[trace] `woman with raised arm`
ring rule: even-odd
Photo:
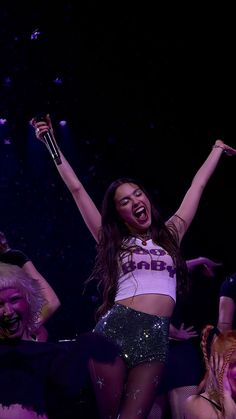
[[[186,265],[181,255],[180,248],[181,241],[195,215],[204,189],[215,169],[223,152],[229,155],[236,155],[236,150],[217,140],[204,163],[197,172],[178,210],[165,223],[144,188],[132,179],[119,179],[111,184],[104,196],[101,215],[60,150],[61,163],[56,166],[63,180],[71,192],[85,222],[97,242],[98,251],[95,265],[91,278],[98,280],[103,292],[103,301],[98,311],[99,318],[94,331],[105,335],[118,344],[127,369],[127,376],[123,368],[116,373],[116,379],[109,374],[103,377],[103,372],[94,364],[94,379],[97,379],[97,399],[102,418],[116,418],[118,414],[120,419],[146,418],[152,406],[168,352],[169,322],[176,302],[176,290],[181,296],[187,287]],[[54,139],[50,117],[47,115],[44,121],[32,120],[37,138],[43,140],[48,130]],[[122,382],[125,378],[124,396],[120,400]],[[110,400],[106,392],[117,396]]]
[[[46,329],[44,325],[47,320],[51,317],[60,306],[60,302],[56,294],[53,289],[43,276],[39,272],[36,268],[32,261],[26,254],[19,250],[11,248],[4,232],[0,231],[0,262],[16,265],[22,268],[30,277],[35,279],[38,283],[42,291],[45,301],[45,303],[42,308],[41,315],[39,316],[37,325],[35,325],[34,333],[32,333],[32,339],[37,340],[44,341],[48,339],[48,334]]]

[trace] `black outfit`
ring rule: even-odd
[[[10,249],[3,253],[0,253],[0,262],[2,262],[8,264],[16,265],[22,268],[26,262],[27,262],[30,260],[27,255],[26,255],[22,252],[20,250]]]
[[[121,304],[114,304],[112,308],[103,316],[99,320],[94,329],[94,331],[107,337],[110,341],[115,343],[120,349],[120,354],[128,368],[132,368],[141,363],[149,363],[153,361],[159,361],[165,363],[168,356],[168,348],[169,344],[168,340],[169,322],[169,317],[152,315],[132,309]]]
[[[184,301],[177,299],[171,322],[178,330],[183,322],[185,328],[193,325],[199,336],[185,340],[178,340],[170,339],[169,352],[169,357],[166,368],[166,372],[164,375],[164,380],[163,387],[165,391],[172,390],[179,387],[194,386],[199,384],[204,376],[205,366],[200,344],[201,331],[206,324],[214,324],[217,319],[218,309],[218,296],[219,290],[215,277],[213,281],[207,279],[202,273],[202,267],[196,267],[189,277],[191,283],[191,287],[188,296]],[[235,298],[236,296],[236,275],[235,277]]]
[[[194,386],[199,384],[202,378],[203,374],[203,366],[202,357],[200,351],[197,344],[193,341],[193,337],[191,339],[183,341],[179,341],[171,340],[170,343],[169,359],[167,365],[166,371],[164,377],[166,389],[168,391],[172,390],[179,387]]]
[[[221,285],[220,290],[220,296],[224,296],[229,297],[236,303],[236,273],[232,274],[234,275],[229,276],[225,279]]]
[[[198,336],[187,340],[178,340],[170,339],[169,344],[169,355],[159,393],[167,392],[179,387],[198,385],[203,377],[204,371],[204,364]],[[183,321],[184,323],[185,316],[183,312],[183,305],[177,303],[174,310],[171,320],[171,322],[175,327],[179,329]],[[187,327],[186,323],[184,327]]]
[[[89,386],[88,360],[92,358],[104,363],[113,361],[117,354],[116,347],[108,342],[105,338],[93,333],[88,332],[78,337],[76,341],[61,342],[57,343],[50,342],[16,341],[18,342],[0,341],[0,404],[6,407],[16,403],[20,404],[24,408],[30,408],[40,414],[47,413],[50,419],[56,419],[60,418],[67,419],[77,417],[84,419],[88,417],[88,406],[86,406],[86,414],[84,411],[85,395],[85,391]],[[92,417],[96,418],[96,412],[94,412]],[[92,407],[90,405],[90,411],[95,405],[95,401]]]
[[[236,273],[235,273],[230,276],[226,277],[226,278],[222,283],[220,288],[219,297],[221,297],[223,296],[231,298],[236,306]],[[233,324],[232,328],[235,329],[236,327],[236,316],[234,316]]]

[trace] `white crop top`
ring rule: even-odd
[[[122,257],[120,269],[120,275],[118,281],[118,288],[115,300],[116,301],[142,294],[148,294],[152,293],[159,294],[168,295],[176,302],[176,269],[175,269],[172,257],[161,247],[155,244],[150,238],[144,246],[139,238],[132,237],[129,243],[132,247],[132,255],[126,255]]]

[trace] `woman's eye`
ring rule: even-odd
[[[18,301],[22,298],[19,296],[15,296],[17,297],[13,297],[11,300],[13,303]]]

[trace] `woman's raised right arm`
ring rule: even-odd
[[[98,242],[99,231],[101,226],[101,216],[97,208],[91,198],[88,194],[83,185],[78,178],[76,174],[58,146],[60,154],[61,160],[61,164],[56,164],[57,169],[60,175],[67,187],[71,193],[82,216],[88,228],[95,239]],[[51,120],[49,115],[46,115],[45,120],[37,122],[36,118],[31,119],[31,124],[35,129],[36,137],[44,142],[43,135],[49,131],[53,138],[56,143],[55,137],[53,131]]]

